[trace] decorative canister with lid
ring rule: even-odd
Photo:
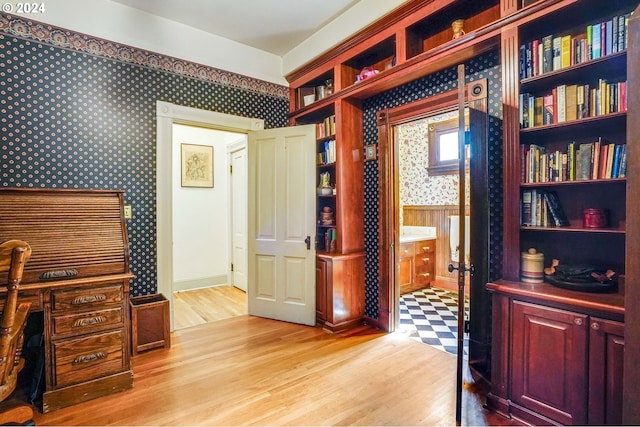
[[[537,252],[535,248],[531,248],[526,252],[522,252],[521,257],[521,281],[529,283],[542,283],[544,280],[544,254]]]
[[[605,209],[593,208],[589,208],[583,210],[583,224],[585,228],[606,228],[608,225],[607,216],[607,212]]]

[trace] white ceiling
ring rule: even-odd
[[[284,55],[318,30],[362,0],[112,0],[119,3],[171,20],[280,56]]]

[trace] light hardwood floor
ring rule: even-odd
[[[455,357],[398,334],[385,334],[364,326],[346,333],[328,334],[321,329],[244,315],[172,332],[172,348],[147,351],[133,357],[134,389],[44,414],[35,414],[36,425],[372,425],[455,425]],[[486,412],[482,407],[482,396],[465,389],[462,425],[511,425],[506,419]]]
[[[173,294],[174,314],[174,325],[175,329],[181,329],[210,322],[226,319],[230,317],[247,314],[247,301],[245,292],[233,286],[225,285],[187,291],[177,292]]]

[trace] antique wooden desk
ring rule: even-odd
[[[15,238],[28,242],[32,248],[32,257],[26,265],[18,300],[31,302],[31,311],[42,311],[44,315],[45,386],[42,409],[44,413],[77,403],[131,388],[133,384],[130,356],[129,283],[133,276],[130,272],[128,242],[124,218],[122,191],[37,189],[5,189],[0,189],[0,241]],[[5,297],[0,292],[0,302]]]

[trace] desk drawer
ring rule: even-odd
[[[71,310],[94,309],[123,302],[123,285],[120,283],[107,286],[87,289],[78,288],[71,290],[52,291],[51,296],[51,305],[52,311],[66,311]]]
[[[56,335],[69,333],[76,335],[91,333],[124,325],[122,306],[109,309],[65,315],[60,315],[52,316],[53,324],[53,334]]]
[[[52,343],[55,373],[54,378],[55,387],[58,388],[102,377],[122,371],[125,367],[124,330],[119,330],[76,339],[57,340]]]

